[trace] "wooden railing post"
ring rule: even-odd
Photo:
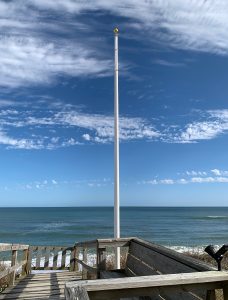
[[[15,266],[17,263],[17,250],[14,250],[13,245],[12,248],[12,252],[11,263],[11,267]],[[14,285],[15,281],[16,271],[15,269],[10,275],[9,285],[12,286],[10,285]]]
[[[83,247],[83,261],[86,265],[87,263],[87,247]],[[87,271],[83,266],[82,273],[82,279],[87,279]]]
[[[28,274],[27,266],[28,260],[28,251],[29,253],[28,249],[24,249],[26,250],[23,250],[23,260],[27,262],[22,266],[22,276],[26,275],[27,274]]]
[[[97,268],[100,270],[98,271],[102,270],[106,270],[106,248],[98,248],[97,257]]]
[[[28,257],[27,261],[26,270],[27,274],[30,274],[31,273],[32,265],[32,261],[33,247],[29,247],[28,250]]]
[[[70,271],[74,271],[75,270],[76,258],[76,251],[77,247],[75,245],[71,252],[70,265]]]
[[[78,272],[79,270],[78,263],[76,259],[75,259],[74,270],[74,271]],[[75,247],[75,258],[76,258],[79,259],[79,248],[77,247]]]

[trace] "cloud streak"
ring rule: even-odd
[[[94,144],[100,143],[105,144],[113,142],[114,132],[114,120],[112,116],[97,114],[88,114],[72,106],[70,110],[66,104],[65,110],[60,110],[56,108],[51,110],[50,109],[44,110],[39,114],[39,110],[13,109],[8,108],[0,110],[0,143],[10,149],[47,149],[51,150],[63,147],[68,147],[87,143]],[[158,139],[160,135],[159,131],[147,121],[142,118],[120,117],[120,140],[125,141],[145,139],[148,140]],[[63,137],[61,133],[63,129],[65,133]],[[25,136],[21,139],[21,133]],[[67,137],[66,135],[67,128]]]
[[[228,171],[216,169],[211,170],[207,172],[203,171],[194,171],[196,170],[191,171],[187,171],[182,174],[182,175],[186,175],[189,177],[181,178],[170,178],[160,179],[156,178],[148,180],[139,181],[138,184],[151,185],[164,185],[185,184],[193,184],[214,183],[228,183]]]
[[[5,33],[0,35],[0,62],[1,66],[0,79],[0,86],[4,87],[13,88],[24,86],[53,84],[62,76],[74,77],[101,76],[109,76],[112,69],[112,63],[105,52],[99,46],[98,39],[101,35],[99,31],[99,24],[94,17],[92,27],[88,21],[87,14],[93,17],[94,13],[100,11],[120,17],[120,24],[126,24],[126,17],[129,21],[129,34],[128,38],[143,38],[149,35],[153,38],[153,42],[180,49],[213,53],[220,55],[228,55],[228,41],[227,37],[228,27],[228,3],[224,0],[215,1],[211,0],[204,1],[186,0],[164,0],[158,1],[116,0],[114,5],[111,1],[96,0],[92,1],[54,0],[20,0],[16,1],[0,1],[0,30]],[[180,66],[183,64],[170,62],[163,60],[156,60],[159,64],[167,66]],[[104,46],[107,42],[106,36],[102,33]],[[139,35],[131,34],[137,30],[141,31]]]

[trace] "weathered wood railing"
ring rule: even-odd
[[[8,281],[9,285],[13,285],[15,281],[16,271],[21,268],[21,274],[24,275],[29,271],[27,270],[28,254],[29,245],[11,244],[2,244],[1,242],[0,247],[0,252],[9,252],[9,258],[11,262],[11,266],[6,266],[6,268],[4,271],[0,272],[0,279],[5,278],[3,277],[9,276],[9,280]],[[22,260],[18,262],[18,253],[19,251],[23,251]]]
[[[15,278],[17,271],[23,276],[30,273],[34,270],[65,270],[82,272],[83,278],[86,279],[88,275],[91,278],[96,278],[97,272],[97,268],[90,265],[88,265],[88,250],[92,249],[95,256],[97,255],[97,240],[79,243],[78,243],[73,246],[65,247],[67,246],[34,246],[15,244],[0,244],[0,253],[3,252],[7,253],[5,261],[11,261],[11,265],[5,263],[5,270],[0,273],[0,280],[5,277],[9,276],[8,284],[13,285],[15,281]],[[21,261],[18,260],[18,252],[20,252],[23,251]],[[1,262],[1,256],[0,258],[0,264]]]
[[[82,278],[85,279],[88,277],[91,278],[97,278],[97,263],[95,267],[93,266],[88,265],[88,251],[91,250],[92,250],[94,255],[97,256],[97,240],[91,240],[93,241],[88,241],[77,243],[75,245],[76,250],[75,257],[75,264],[76,264],[78,269],[80,269],[79,266],[80,264],[82,268]],[[81,253],[82,259],[79,258],[80,256]]]
[[[109,264],[109,268],[111,264],[112,268],[114,268],[114,263],[115,249],[119,247],[121,251],[121,256],[123,259],[121,259],[121,263],[124,264],[124,257],[127,253],[128,248],[131,240],[135,238],[131,237],[127,237],[129,238],[109,239],[97,239],[97,260],[98,278],[99,276],[99,272],[103,270],[107,270],[108,268],[107,262],[108,252],[113,254],[113,256],[110,256],[109,254],[109,259],[113,257],[113,259]],[[124,268],[123,264],[122,267]]]
[[[187,273],[163,275],[129,277],[117,279],[112,279],[110,280],[106,279],[86,281],[71,282],[66,283],[65,294],[66,300],[115,300],[122,298],[137,297],[151,297],[148,299],[176,299],[180,300],[195,299],[204,299],[205,289],[207,292],[206,300],[215,300],[215,289],[222,289],[223,293],[223,299],[228,300],[228,273],[226,272],[208,271],[210,272],[201,272]],[[186,297],[186,291],[191,292],[192,298]],[[202,293],[202,298],[198,296]]]

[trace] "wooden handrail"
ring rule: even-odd
[[[97,245],[97,240],[89,240],[91,241],[86,241],[75,243],[75,247],[86,248],[95,248]]]
[[[91,273],[97,274],[97,270],[98,272],[97,268],[93,267],[92,267],[88,265],[87,264],[86,262],[77,258],[76,257],[76,262],[77,262],[82,265],[85,269]]]
[[[15,265],[6,269],[5,271],[0,272],[0,279],[1,279],[7,276],[13,272],[14,272],[18,269],[24,266],[27,262],[25,259],[23,262],[22,260],[22,262]]]
[[[190,291],[196,289],[202,289],[211,290],[223,288],[224,296],[224,300],[228,300],[228,272],[207,271],[209,272],[202,272],[186,273],[163,275],[144,276],[120,278],[111,280],[107,279],[94,280],[77,282],[66,282],[65,289],[66,300],[80,300],[89,299],[93,300],[112,299],[116,299],[135,296],[150,296],[159,289],[162,288],[163,292],[170,292],[171,290],[175,292],[178,288],[184,291]],[[83,294],[83,298],[79,296]],[[80,294],[77,294],[79,290]]]
[[[4,243],[0,243],[0,252],[4,251],[19,250],[27,250],[29,247],[29,245],[14,244]]]
[[[97,239],[98,247],[98,248],[113,247],[125,247],[129,246],[130,241],[136,238],[132,237],[128,237],[126,238],[110,239]]]

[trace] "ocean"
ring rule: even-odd
[[[32,245],[73,245],[75,242],[100,238],[109,238],[113,236],[113,207],[65,207],[63,208],[0,208],[0,243],[20,243]],[[220,245],[228,243],[228,207],[132,207],[121,207],[121,237],[135,236],[163,245],[181,250],[187,247],[201,247],[209,244]]]

